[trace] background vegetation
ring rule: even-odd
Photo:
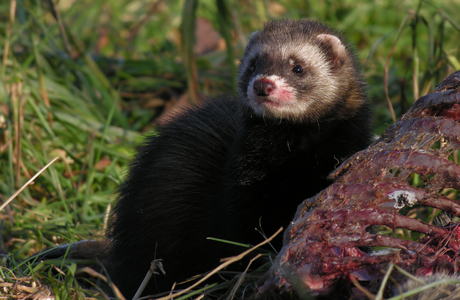
[[[375,116],[375,133],[379,134],[394,121],[386,98],[391,101],[397,119],[420,96],[432,90],[445,76],[460,68],[460,2],[456,0],[432,1],[347,0],[343,1],[267,0],[190,1],[132,0],[10,0],[0,2],[0,204],[4,202],[54,157],[60,157],[0,212],[2,238],[3,266],[8,262],[13,268],[0,268],[0,278],[10,284],[20,276],[30,276],[50,284],[58,298],[83,296],[76,282],[63,275],[75,273],[75,265],[42,265],[26,268],[19,260],[49,246],[103,236],[106,215],[130,158],[144,133],[154,131],[153,121],[166,107],[189,94],[193,100],[198,95],[212,95],[233,92],[236,60],[242,53],[250,33],[260,28],[266,20],[277,18],[309,18],[322,20],[345,32],[356,48],[367,81]],[[206,20],[222,37],[213,49],[201,54],[193,51],[192,46],[200,38],[193,35],[195,19]]]

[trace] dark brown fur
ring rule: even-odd
[[[109,256],[111,277],[127,298],[133,296],[154,259],[162,259],[166,275],[154,275],[144,295],[169,290],[173,283],[217,267],[220,258],[236,254],[245,250],[238,247],[205,239],[213,237],[244,243],[256,244],[264,239],[255,229],[261,223],[263,230],[269,235],[282,226],[287,226],[302,200],[313,195],[328,185],[326,176],[343,159],[368,145],[370,138],[370,114],[358,66],[352,53],[337,33],[326,26],[315,21],[285,21],[269,22],[262,31],[254,35],[248,45],[240,67],[238,97],[216,99],[186,111],[172,122],[160,128],[157,136],[149,137],[132,162],[126,180],[121,187],[108,234],[111,243]],[[325,57],[320,61],[311,61],[309,56],[299,57],[294,50],[291,54],[281,53],[281,46],[291,50],[303,43],[313,45]],[[251,82],[259,73],[267,77],[264,91],[255,96]],[[288,95],[283,101],[292,107],[288,112],[279,114],[272,100],[280,99],[275,92]],[[293,65],[301,66],[302,74],[292,74]],[[297,105],[307,105],[306,113],[298,113]],[[320,64],[331,72],[327,74],[316,65]],[[281,243],[280,238],[274,245],[279,248]],[[334,85],[330,90],[325,84]],[[290,56],[286,62],[284,55]]]

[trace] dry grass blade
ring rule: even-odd
[[[382,281],[382,283],[377,294],[375,298],[375,300],[382,300],[384,291],[389,278],[394,267],[393,263],[389,263],[388,267],[385,273],[385,275]]]
[[[134,296],[133,295],[133,300],[137,300],[140,297],[146,286],[150,280],[153,274],[156,273],[155,270],[158,269],[163,273],[163,276],[165,273],[161,260],[155,260],[151,262],[151,266],[140,286]]]
[[[108,280],[106,276],[103,275],[89,267],[85,267],[81,269],[78,271],[86,273],[94,277],[98,278],[102,280],[110,286],[115,294],[116,298],[121,300],[125,300],[124,296],[121,293],[117,287],[112,282]]]
[[[51,165],[57,160],[60,158],[58,157],[56,157],[52,160],[46,165],[41,169],[31,178],[18,190],[2,205],[0,207],[0,212],[6,206],[19,194],[31,183],[42,173]]]
[[[16,6],[16,0],[12,0],[10,4],[10,12],[9,17],[10,19],[7,26],[6,36],[4,49],[2,61],[2,78],[5,74],[5,68],[10,48],[10,38],[13,25],[15,20]]]
[[[460,32],[460,25],[448,14],[443,10],[441,10],[440,13],[456,30]]]
[[[133,47],[132,43],[134,38],[138,33],[140,29],[144,27],[144,26],[155,14],[158,8],[158,7],[162,2],[158,0],[150,4],[149,8],[144,17],[137,23],[135,25],[130,31],[127,41],[132,49]]]
[[[414,296],[422,292],[430,289],[435,288],[441,285],[449,285],[460,284],[460,280],[458,279],[459,278],[455,279],[449,278],[451,279],[446,279],[433,282],[414,289],[406,292],[404,294],[389,298],[386,300],[403,300],[408,298],[409,297]],[[436,298],[439,299],[449,299],[447,298]],[[457,299],[455,298],[450,298],[453,299]]]
[[[258,255],[251,259],[246,268],[239,276],[239,278],[237,282],[232,289],[228,297],[227,296],[227,300],[233,300],[238,290],[242,284],[245,277],[252,263],[256,260],[262,256],[262,254],[258,254]]]
[[[352,275],[349,276],[349,277],[351,281],[354,285],[357,288],[370,299],[373,300],[377,299],[375,298],[377,297],[368,290],[362,286],[356,278]]]
[[[389,53],[386,60],[385,67],[384,83],[385,89],[385,94],[388,105],[394,123],[395,121],[396,123],[396,118],[394,110],[389,96],[388,87],[388,76],[390,60],[393,55],[397,42],[399,39],[401,35],[403,30],[407,27],[408,22],[414,17],[414,12],[410,12],[403,21],[400,26]]]
[[[193,51],[193,46],[195,38],[195,22],[196,16],[197,0],[186,0],[184,7],[182,19],[182,40],[183,54],[186,67],[187,71],[187,77],[188,87],[190,98],[190,103],[198,103],[198,77],[197,70],[195,62],[195,57]]]
[[[21,278],[11,278],[15,281],[14,283],[8,282],[4,282],[0,277],[0,286],[1,290],[0,297],[2,299],[43,299],[41,300],[50,299],[55,299],[53,293],[51,289],[43,285],[33,277],[23,277]]]
[[[56,18],[58,22],[59,28],[64,44],[69,56],[72,56],[72,49],[69,43],[64,26],[63,22],[62,21],[61,14],[57,6],[59,2],[59,0],[55,0],[57,1],[51,1],[52,3],[52,8]]]
[[[248,250],[236,256],[230,258],[223,263],[215,269],[198,281],[191,286],[177,293],[174,293],[164,297],[160,298],[156,300],[167,300],[172,299],[185,294],[190,291],[194,288],[198,286],[209,278],[214,275],[221,270],[225,268],[231,264],[240,260],[245,256],[253,251],[258,248],[268,243],[274,239],[279,233],[283,231],[283,228],[281,228],[270,237],[264,241],[255,246]]]
[[[232,85],[235,89],[237,85],[236,81],[237,75],[237,69],[235,63],[235,57],[233,52],[231,34],[230,30],[232,26],[231,19],[231,14],[230,9],[226,1],[222,0],[218,0],[216,1],[218,12],[218,16],[219,14],[218,20],[220,24],[221,32],[226,44],[227,60],[229,65],[231,69],[232,77]]]

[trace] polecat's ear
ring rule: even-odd
[[[249,41],[253,40],[254,38],[260,34],[260,32],[258,31],[256,31],[252,33],[249,39]]]
[[[344,63],[344,59],[347,55],[346,49],[344,45],[341,40],[337,37],[333,35],[329,34],[320,34],[316,37],[320,42],[324,48],[324,49],[327,54],[328,59],[334,66],[339,67]]]

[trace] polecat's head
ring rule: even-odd
[[[268,22],[262,31],[253,33],[247,46],[239,68],[239,78],[238,82],[239,92],[253,109],[256,114],[265,117],[286,119],[302,122],[317,122],[324,119],[339,117],[330,115],[338,109],[344,109],[343,115],[345,119],[360,107],[364,101],[363,85],[352,54],[342,40],[339,34],[323,24],[313,21],[306,21],[283,20]]]

